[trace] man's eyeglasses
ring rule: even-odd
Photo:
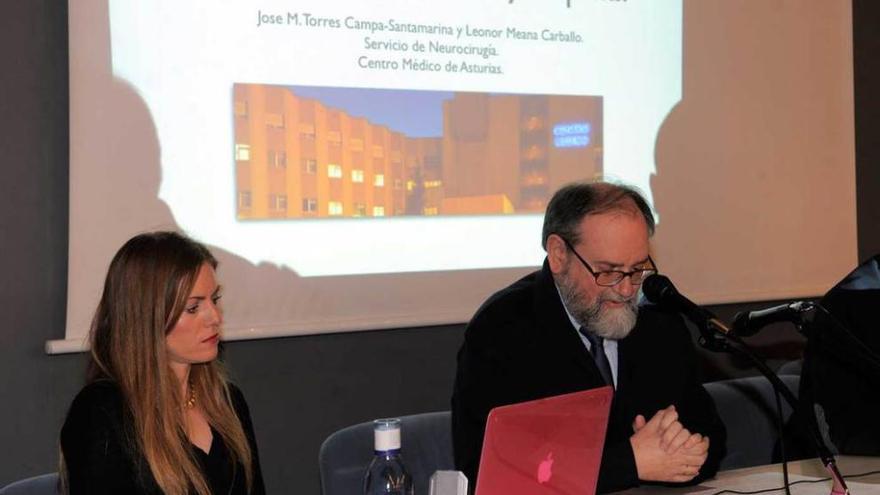
[[[649,266],[635,269],[631,271],[612,270],[598,271],[593,270],[584,258],[575,250],[573,245],[566,239],[560,236],[567,247],[578,259],[588,271],[592,274],[596,281],[597,285],[607,287],[614,286],[621,282],[624,278],[629,277],[632,285],[639,285],[649,276],[657,273],[656,266],[653,261],[649,256],[647,261]]]

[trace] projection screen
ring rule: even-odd
[[[540,230],[545,202],[562,183],[600,178],[634,184],[650,198],[660,220],[652,255],[682,291],[704,304],[820,295],[856,264],[851,18],[850,2],[527,0],[326,2],[308,1],[215,2],[157,1],[70,2],[70,233],[66,339],[46,343],[48,353],[81,351],[110,258],[135,233],[158,229],[178,229],[209,245],[219,259],[228,340],[466,322],[485,297],[541,264]]]

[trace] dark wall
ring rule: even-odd
[[[57,429],[64,414],[64,405],[79,383],[79,356],[47,357],[42,349],[44,341],[61,337],[65,322],[68,187],[67,170],[67,35],[66,2],[36,1],[12,1],[0,5],[0,146],[0,194],[4,199],[4,207],[0,211],[0,394],[0,486],[18,477],[55,470]]]
[[[857,222],[859,246],[859,260],[865,260],[880,252],[880,180],[880,102],[877,97],[877,92],[880,87],[880,63],[877,56],[880,51],[880,3],[875,0],[853,0],[854,97],[855,101],[855,137],[857,196]]]
[[[84,355],[47,356],[43,351],[45,341],[64,337],[67,256],[68,149],[67,44],[66,2],[43,0],[14,0],[0,5],[0,187],[5,206],[0,212],[0,428],[0,486],[23,477],[56,470],[57,436],[67,405],[82,383]],[[447,409],[454,369],[454,355],[462,336],[462,325],[329,335],[228,343],[224,352],[233,376],[247,394],[256,426],[269,493],[318,493],[317,451],[322,440],[335,429],[376,417]],[[855,0],[857,157],[859,241],[860,259],[880,251],[880,167],[873,167],[880,155],[878,133],[880,102],[869,100],[869,91],[880,86],[880,63],[869,55],[877,53],[877,2]],[[798,354],[799,337],[783,326],[761,334],[756,340],[761,352],[778,361]],[[752,373],[746,364],[713,355],[705,364],[708,380]],[[767,305],[759,303],[713,307],[728,322],[736,311]]]

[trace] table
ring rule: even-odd
[[[771,495],[784,494],[781,463],[720,472],[715,478],[695,486],[674,488],[646,486],[621,491],[615,493],[632,495],[665,494],[711,495],[726,489],[749,491],[780,487],[779,491],[765,492]],[[838,466],[843,475],[847,477],[846,481],[852,495],[880,495],[880,473],[851,479],[847,476],[873,471],[880,471],[880,457],[844,456],[837,456]],[[817,458],[788,462],[790,482],[828,478],[828,473]],[[791,486],[792,495],[830,494],[830,481],[815,483],[801,483]]]

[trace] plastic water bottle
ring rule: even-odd
[[[364,479],[364,495],[414,495],[412,478],[406,470],[401,456],[400,425],[400,419],[379,419],[374,421],[374,456],[366,472]]]

